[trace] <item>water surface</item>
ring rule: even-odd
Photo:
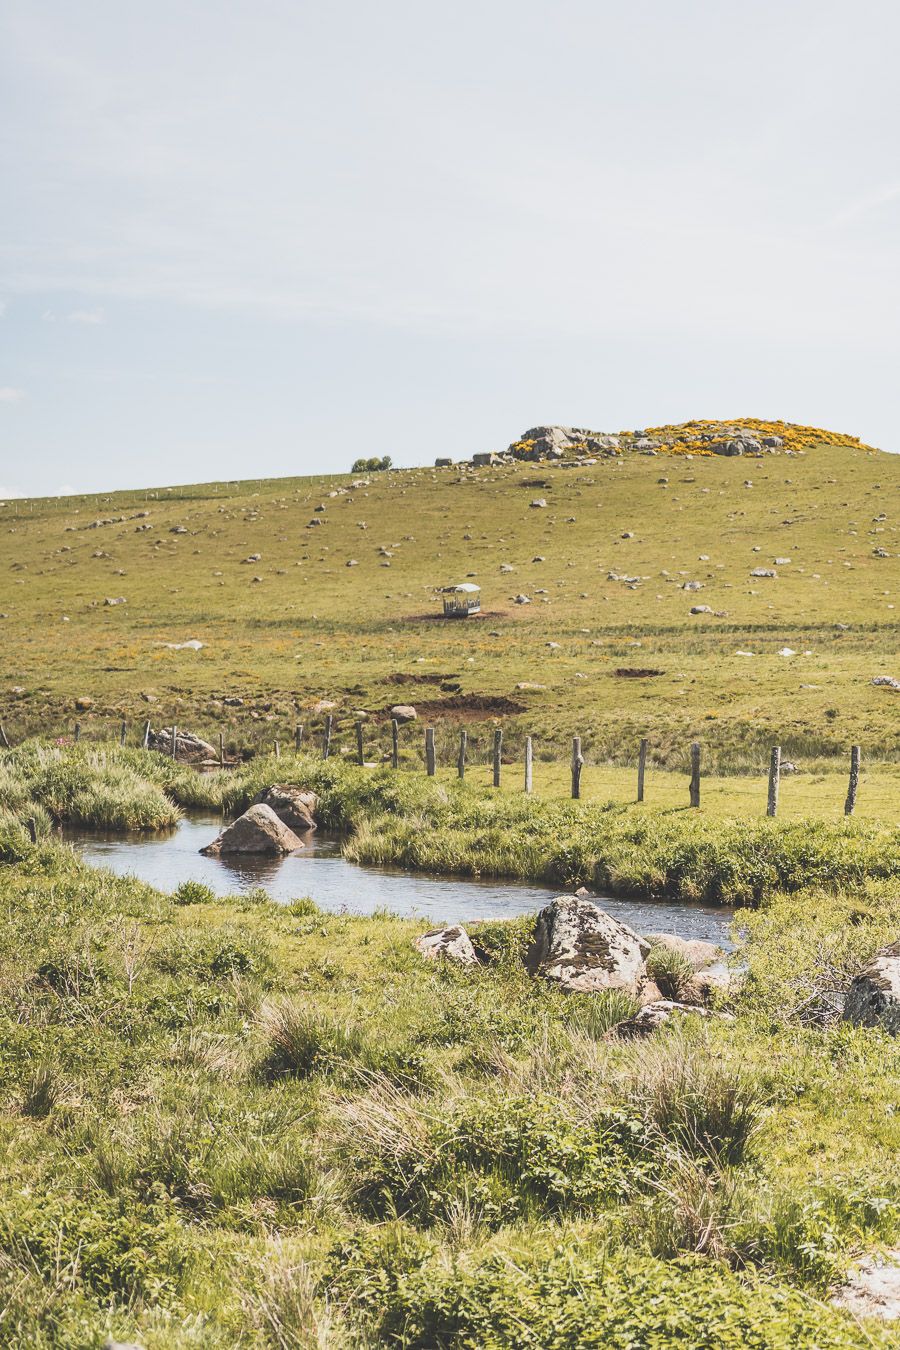
[[[175,831],[160,835],[110,835],[67,830],[66,836],[87,862],[146,882],[167,893],[186,880],[201,881],[221,896],[263,887],[274,901],[285,903],[308,895],[324,910],[368,914],[383,908],[404,917],[419,917],[434,923],[506,918],[540,910],[560,891],[521,881],[446,877],[352,864],[341,856],[339,841],[317,832],[303,850],[282,859],[258,858],[248,855],[208,858],[198,852],[219,834],[223,822],[219,816],[194,814],[183,819]],[[687,938],[702,938],[729,947],[730,909],[667,901],[641,901],[596,897],[606,911],[639,931],[673,932]]]

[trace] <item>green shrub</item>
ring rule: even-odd
[[[758,1084],[748,1072],[725,1065],[710,1055],[701,1042],[692,1042],[672,1037],[642,1046],[636,1054],[628,1100],[639,1109],[659,1136],[694,1158],[714,1160],[718,1165],[738,1165],[746,1158],[758,1134],[765,1098]]]
[[[295,917],[314,917],[320,915],[322,911],[315,901],[308,897],[302,897],[292,901],[284,907],[285,911]]]
[[[639,1182],[649,1164],[647,1131],[641,1119],[613,1109],[597,1111],[587,1120],[578,1118],[563,1101],[545,1096],[495,1098],[468,1103],[442,1115],[424,1112],[408,1096],[383,1090],[345,1107],[347,1146],[356,1152],[355,1195],[363,1210],[377,1216],[408,1215],[424,1225],[446,1218],[450,1206],[461,1200],[477,1209],[483,1222],[493,1227],[529,1215],[589,1211],[610,1201],[624,1198]]]
[[[694,1257],[665,1262],[631,1253],[613,1253],[574,1232],[558,1234],[555,1243],[535,1237],[530,1243],[470,1254],[450,1263],[395,1227],[386,1234],[343,1242],[330,1253],[330,1292],[334,1298],[350,1299],[359,1319],[379,1345],[424,1350],[453,1346],[454,1350],[507,1350],[526,1345],[548,1350],[606,1350],[610,1347],[655,1350],[677,1345],[680,1350],[790,1350],[815,1346],[819,1350],[858,1350],[863,1345],[887,1346],[890,1340],[876,1331],[864,1336],[842,1314],[795,1291],[736,1276],[718,1263]]]
[[[174,902],[180,905],[207,904],[214,903],[216,899],[215,892],[208,886],[195,880],[188,880],[181,883],[172,894]]]
[[[694,973],[693,967],[683,953],[661,944],[652,947],[647,956],[645,963],[648,975],[657,985],[665,998],[681,1002],[690,988]]]

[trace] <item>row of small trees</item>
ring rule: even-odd
[[[388,455],[387,456],[367,458],[361,457],[354,461],[351,470],[352,473],[358,473],[375,472],[389,469],[392,464],[392,458]]]

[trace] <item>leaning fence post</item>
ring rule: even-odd
[[[172,739],[171,756],[175,761],[177,758],[177,725],[173,724],[172,733]]]
[[[644,797],[645,773],[648,748],[649,743],[647,739],[641,739],[640,743],[638,763],[637,792],[637,802],[644,802]]]
[[[493,751],[493,787],[500,787],[501,783],[501,763],[502,741],[502,728],[496,728],[494,732]]]
[[[2,723],[0,723],[0,744],[7,749],[11,748],[4,728]]]
[[[426,769],[428,776],[434,776],[436,771],[435,748],[435,732],[434,727],[427,727],[425,734]]]
[[[364,763],[363,722],[357,719],[355,728],[356,732],[357,758],[357,762],[361,767]]]
[[[584,762],[581,752],[581,740],[580,736],[574,736],[572,744],[572,752],[571,773],[572,777],[571,788],[572,799],[580,799],[580,793],[581,775]]]
[[[220,729],[219,736],[219,762],[220,768],[223,768],[225,764],[225,757],[224,734]]]
[[[127,723],[123,720],[121,724],[120,733],[120,745],[124,746],[126,741],[127,727]]]
[[[301,748],[303,737],[304,727],[302,723],[296,725],[294,739],[295,751],[299,752]]]
[[[525,780],[524,789],[526,794],[532,793],[533,771],[533,749],[531,736],[527,736],[525,742]]]
[[[74,741],[77,743],[80,739],[81,732],[81,728],[80,723],[76,722],[74,728]]]
[[[777,815],[781,765],[781,746],[772,746],[771,751],[768,785],[767,816],[773,817]]]
[[[855,807],[859,781],[861,753],[860,746],[855,745],[851,747],[851,762],[848,792],[845,804],[845,815],[852,815]]]
[[[466,766],[467,733],[464,728],[460,733],[459,749],[457,762],[458,776],[460,780],[464,779]]]
[[[690,807],[699,808],[700,804],[700,778],[701,748],[699,743],[695,742],[691,744]]]
[[[399,723],[397,719],[392,719],[391,724],[392,747],[391,762],[392,769],[397,770],[399,767]]]
[[[333,715],[327,714],[325,722],[322,757],[324,761],[329,758],[331,737],[333,724]]]
[[[146,751],[149,747],[149,739],[151,727],[151,723],[149,719],[145,723],[142,738],[142,748]]]

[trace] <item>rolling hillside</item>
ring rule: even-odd
[[[64,733],[78,716],[86,734],[110,735],[112,720],[181,724],[209,734],[223,726],[235,745],[261,743],[322,720],[322,700],[334,703],[338,741],[350,742],[354,714],[367,713],[374,737],[386,738],[385,710],[402,701],[449,731],[466,721],[477,753],[494,718],[502,718],[508,746],[530,731],[543,754],[563,754],[567,737],[579,731],[592,758],[631,758],[636,737],[650,735],[658,762],[681,764],[690,738],[698,736],[721,767],[758,766],[774,737],[790,756],[843,754],[850,741],[862,741],[867,757],[895,758],[899,747],[897,693],[872,678],[900,674],[897,597],[900,460],[839,436],[832,445],[808,435],[798,450],[755,457],[694,453],[683,439],[676,454],[621,451],[574,462],[521,462],[205,485],[0,505],[0,717],[12,739],[28,732]],[[467,579],[481,585],[483,614],[461,623],[441,620],[439,587]]]

